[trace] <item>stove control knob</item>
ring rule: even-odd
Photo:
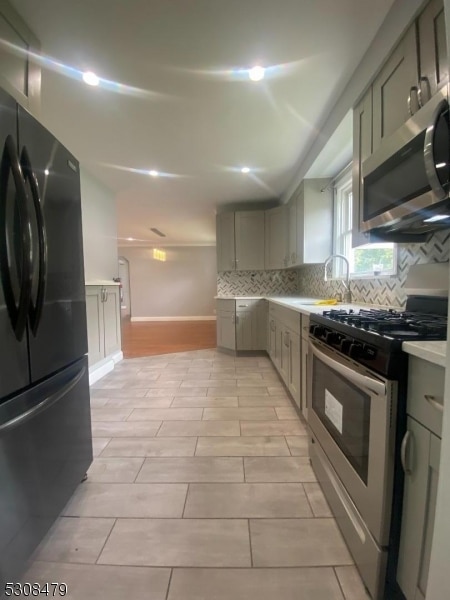
[[[356,342],[351,344],[349,351],[349,356],[352,358],[356,359],[360,357],[363,353],[363,348],[362,344]]]
[[[353,344],[353,342],[352,340],[347,338],[343,338],[340,343],[340,351],[345,354],[349,354],[350,349]]]
[[[328,331],[326,335],[325,341],[329,344],[339,344],[341,340],[342,336],[342,335],[332,331]]]
[[[323,326],[319,325],[311,325],[310,328],[310,333],[315,337],[319,338],[323,336],[325,332],[325,330]]]

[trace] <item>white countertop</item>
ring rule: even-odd
[[[215,299],[236,300],[265,299],[269,301],[294,310],[307,315],[312,314],[321,314],[324,310],[337,309],[343,309],[347,310],[365,308],[399,308],[397,307],[389,307],[360,303],[356,303],[346,304],[342,303],[326,305],[319,305],[315,303],[326,299],[322,298],[316,298],[296,296],[254,296],[216,296]]]
[[[328,310],[334,308],[338,309],[383,308],[399,308],[397,307],[389,307],[359,303],[328,305],[318,305],[313,303],[322,299],[318,298],[294,297],[248,296],[217,296],[218,299],[228,299],[232,300],[245,299],[264,299],[307,315],[312,314],[321,314],[323,310]],[[443,367],[446,367],[446,353],[447,341],[418,341],[416,342],[403,342],[402,349],[409,354]]]
[[[403,342],[402,349],[409,354],[446,368],[446,353],[447,341],[418,341],[416,342]]]

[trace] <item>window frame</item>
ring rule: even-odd
[[[390,278],[397,275],[398,263],[398,245],[387,242],[382,242],[366,244],[353,248],[352,245],[352,203],[354,198],[352,187],[352,165],[350,164],[337,175],[333,182],[333,253],[338,254],[343,254],[349,260],[350,266],[350,275],[351,279],[375,279]],[[392,269],[379,272],[377,271],[366,271],[362,273],[358,273],[352,272],[353,254],[356,249],[363,249],[367,246],[373,248],[379,246],[384,247],[393,246],[393,264]],[[346,263],[342,260],[333,260],[332,274],[330,279],[339,280],[346,278]],[[343,229],[343,222],[345,223],[346,229]],[[348,200],[350,194],[352,198]]]

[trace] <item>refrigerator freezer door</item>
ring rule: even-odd
[[[22,275],[20,267],[20,253],[24,250],[21,246],[20,219],[16,209],[16,191],[10,168],[1,171],[1,176],[0,188],[7,180],[7,186],[0,195],[0,213],[4,215],[0,220],[0,236],[2,240],[2,246],[7,245],[9,256],[4,256],[8,273],[2,271],[0,281],[0,402],[6,396],[15,392],[29,384],[29,374],[26,332],[20,341],[16,337],[14,330],[15,326],[11,317],[11,311],[15,311],[14,307],[8,308],[5,296],[5,275],[10,279],[11,291],[14,297],[13,305],[18,308],[20,292],[20,284]],[[0,156],[4,153],[6,137],[11,136],[15,141],[17,132],[16,122],[17,104],[11,97],[0,89]]]
[[[30,322],[29,334],[31,381],[39,381],[83,356],[87,351],[86,317],[81,212],[79,165],[65,147],[61,144],[37,121],[19,106],[19,148],[22,159],[27,155],[38,184],[39,199],[27,178],[27,185],[30,203],[34,271],[33,278],[31,315],[36,311],[40,289],[44,291],[42,312],[37,324]],[[46,258],[44,266],[38,258],[43,256],[40,248],[45,237]],[[43,221],[44,233],[41,229],[40,220]]]
[[[87,357],[79,361],[55,376],[0,405],[0,589],[4,590],[5,582],[17,581],[29,557],[67,502],[85,474],[92,460],[89,390]]]

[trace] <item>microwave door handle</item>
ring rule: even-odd
[[[430,186],[437,199],[441,200],[446,197],[446,193],[442,186],[437,174],[436,165],[436,161],[434,153],[434,135],[437,123],[440,117],[449,110],[448,102],[444,99],[439,103],[434,112],[432,117],[431,122],[426,131],[424,145],[424,161],[426,173]]]
[[[381,396],[386,396],[386,387],[384,383],[366,375],[363,375],[335,360],[321,351],[310,341],[310,348],[313,354],[320,360],[329,367],[356,385],[367,389]]]

